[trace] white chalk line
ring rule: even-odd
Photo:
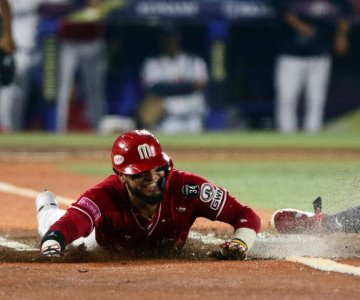
[[[318,270],[330,272],[337,272],[356,276],[360,276],[360,268],[358,267],[343,264],[327,259],[311,257],[290,256],[285,259],[288,261],[303,264]],[[40,191],[20,187],[4,182],[0,182],[0,192],[4,192],[25,197],[31,198],[35,200]],[[215,237],[213,233],[204,234],[196,231],[191,231],[188,237],[200,240],[206,244],[221,244],[223,240]],[[36,249],[25,244],[10,240],[0,237],[0,246],[15,249],[18,251],[32,251]],[[58,203],[69,206],[74,200],[61,196],[56,196]]]
[[[21,252],[24,251],[35,251],[40,249],[36,248],[30,246],[26,244],[15,241],[9,240],[0,236],[0,246],[12,249],[14,249]]]
[[[291,262],[300,263],[321,271],[330,272],[334,272],[352,275],[356,276],[360,276],[360,268],[358,267],[342,264],[329,259],[311,257],[307,257],[291,256],[292,257],[287,257],[286,260]]]
[[[31,189],[19,187],[9,183],[3,182],[0,181],[0,192],[3,192],[8,193],[14,195],[30,198],[34,200],[34,208],[35,206],[35,200],[39,193],[43,192]],[[60,204],[64,205],[69,206],[74,202],[74,200],[69,198],[60,196],[56,196],[56,198]]]
[[[34,215],[35,213],[35,200],[38,195],[41,191],[25,188],[19,187],[15,185],[0,181],[0,192],[8,193],[10,194],[24,197],[29,198],[34,200]],[[0,246],[12,249],[19,251],[32,251],[39,250],[28,245],[15,241],[9,240],[5,238],[0,236]],[[70,204],[74,202],[72,199],[60,196],[55,196],[58,202],[63,205],[70,206]]]
[[[213,233],[207,233],[205,234],[200,232],[194,231],[190,231],[188,237],[193,239],[200,240],[204,243],[206,244],[219,245],[225,242],[224,241],[223,239],[216,238],[215,234]]]

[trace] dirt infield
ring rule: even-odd
[[[183,254],[177,257],[150,258],[146,257],[107,257],[104,253],[88,254],[76,249],[63,259],[52,262],[38,256],[38,241],[34,200],[27,195],[22,196],[2,191],[0,195],[0,238],[10,241],[15,241],[31,247],[20,252],[14,247],[0,246],[0,299],[37,299],[41,298],[64,299],[74,298],[81,299],[247,299],[359,299],[360,276],[317,270],[299,263],[290,262],[282,258],[272,259],[262,254],[280,250],[278,240],[283,242],[282,237],[269,243],[268,236],[274,234],[267,227],[271,212],[258,210],[263,220],[263,236],[254,250],[254,254],[246,261],[215,261],[206,257],[206,252],[216,246],[194,238],[190,238]],[[80,175],[65,171],[61,167],[62,162],[83,159],[88,159],[83,155],[75,154],[62,156],[26,155],[19,153],[2,153],[0,157],[0,181],[26,189],[40,191],[45,188],[65,197],[76,198],[80,192],[102,179],[97,176]],[[358,235],[340,239],[344,250],[350,248],[355,249],[348,256],[338,262],[349,266],[360,267],[360,243]],[[225,238],[231,234],[231,228],[218,222],[209,222],[201,220],[194,225],[194,231],[203,233],[210,232],[217,238]],[[286,154],[294,159],[299,158],[311,159],[318,155],[330,159],[334,157],[351,158],[360,153],[348,152],[335,153],[329,152],[321,153],[296,151]],[[327,241],[319,243],[320,238],[311,245],[306,244],[305,247],[335,247],[334,236]],[[303,240],[292,239],[285,242],[297,248],[304,245]],[[182,154],[173,152],[172,157],[183,159],[191,159],[190,151]],[[239,151],[236,159],[251,159],[250,152],[246,153]],[[229,153],[217,152],[208,155],[226,158]],[[107,156],[100,154],[94,158],[100,162],[107,161]],[[267,152],[271,160],[276,154]],[[202,152],[202,158],[208,156]],[[284,153],[277,154],[284,158]]]

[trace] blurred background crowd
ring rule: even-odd
[[[90,131],[108,133],[140,127],[167,133],[233,129],[250,130],[277,130],[283,132],[303,131],[313,133],[323,130],[327,124],[347,114],[356,112],[359,107],[360,57],[360,0],[354,0],[227,0],[167,0],[8,0],[11,9],[12,37],[16,48],[7,50],[14,55],[16,66],[15,76],[11,84],[0,86],[0,133],[36,130],[63,133],[74,131]]]

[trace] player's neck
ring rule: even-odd
[[[132,210],[137,214],[142,216],[143,217],[147,218],[151,218],[154,214],[159,204],[147,204],[140,200],[135,197],[133,197],[130,201],[132,206]]]

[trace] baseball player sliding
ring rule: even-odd
[[[332,214],[326,214],[322,213],[322,200],[320,196],[313,202],[314,212],[306,212],[290,208],[280,209],[273,213],[271,220],[271,225],[279,232],[288,234],[311,233],[330,233],[337,232],[360,233],[360,205]]]
[[[206,179],[198,175],[175,169],[171,160],[163,151],[157,139],[147,130],[135,130],[123,134],[114,141],[111,154],[112,164],[115,174],[108,177],[98,184],[85,191],[66,211],[59,209],[54,193],[46,191],[37,196],[36,204],[39,232],[41,236],[41,254],[45,256],[61,256],[71,243],[84,243],[90,250],[95,242],[99,246],[111,252],[123,251],[125,249],[139,251],[155,250],[161,253],[177,252],[182,249],[187,239],[190,229],[197,217],[203,217],[224,222],[233,226],[234,230],[233,239],[219,246],[219,251],[212,252],[212,256],[222,259],[245,259],[247,253],[254,243],[261,224],[259,216],[250,208],[242,204],[224,189],[211,183]]]

